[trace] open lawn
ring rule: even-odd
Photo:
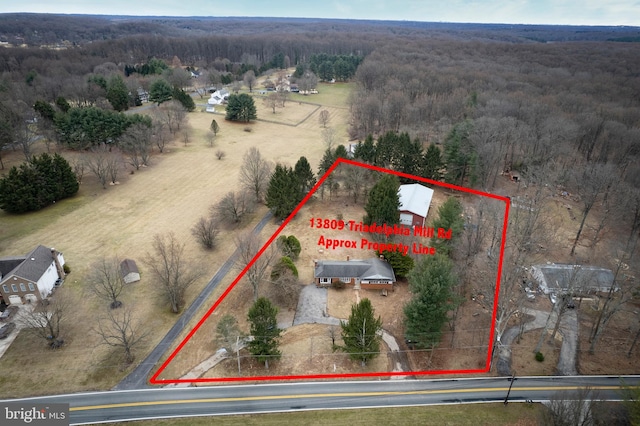
[[[186,259],[202,265],[206,273],[187,293],[188,304],[233,251],[233,236],[239,229],[223,229],[217,249],[211,253],[201,250],[189,231],[199,217],[208,214],[209,208],[227,192],[238,188],[237,178],[243,155],[251,147],[255,145],[268,160],[293,166],[300,156],[306,156],[315,170],[324,151],[320,125],[316,122],[312,128],[287,126],[264,122],[228,123],[221,116],[199,112],[189,113],[190,141],[186,147],[181,139],[168,146],[164,154],[154,153],[150,166],[130,174],[132,168],[123,166],[119,185],[100,188],[94,176],[85,174],[79,194],[39,212],[14,217],[0,212],[0,257],[28,253],[37,243],[55,247],[63,253],[72,270],[60,292],[69,294],[78,300],[62,333],[67,345],[56,352],[50,352],[43,343],[22,332],[0,361],[2,371],[0,397],[14,397],[39,394],[111,388],[128,372],[122,370],[119,356],[108,347],[99,345],[100,341],[92,331],[106,304],[96,299],[87,289],[85,278],[93,262],[102,257],[115,256],[137,260],[143,280],[128,287],[122,297],[125,305],[133,308],[135,315],[144,328],[152,331],[145,346],[136,352],[136,361],[140,361],[178,318],[168,312],[168,307],[155,295],[153,279],[142,261],[152,249],[153,235],[173,232],[185,248]],[[209,146],[207,134],[212,118],[216,118],[221,128],[214,147]],[[18,152],[9,152],[6,165],[16,164],[22,161]],[[245,223],[247,231],[265,212],[264,207]],[[335,117],[331,124],[346,130],[347,117]],[[294,114],[298,104],[290,103],[281,112]],[[223,160],[218,160],[214,154],[219,149],[227,153]],[[66,157],[75,157],[78,153],[59,151]],[[276,224],[264,231],[266,236]],[[346,133],[340,135],[340,140],[346,140]],[[26,359],[30,368],[23,368]]]

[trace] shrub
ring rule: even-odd
[[[67,263],[66,262],[63,266],[63,271],[66,273],[64,274],[69,274],[71,271],[71,269]]]
[[[332,287],[338,290],[341,290],[345,288],[346,287],[346,283],[340,280],[339,280],[332,283]]]
[[[536,361],[541,362],[545,361],[544,360],[544,355],[540,352],[536,352],[535,357]]]

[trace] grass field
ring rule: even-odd
[[[136,361],[140,361],[177,319],[156,295],[154,283],[142,261],[152,249],[151,244],[154,235],[172,232],[184,246],[187,259],[203,266],[205,274],[187,294],[188,304],[233,251],[233,236],[242,229],[223,229],[218,247],[213,253],[201,250],[189,231],[199,217],[208,214],[209,208],[227,192],[238,188],[237,177],[244,153],[251,147],[257,147],[268,160],[293,166],[300,156],[306,156],[315,171],[324,149],[316,111],[303,125],[296,127],[257,121],[249,124],[226,122],[221,116],[200,112],[189,113],[190,141],[186,147],[181,140],[176,141],[162,154],[155,153],[150,167],[131,173],[131,166],[123,167],[119,184],[102,190],[95,177],[85,174],[78,196],[58,203],[38,212],[17,216],[0,213],[0,256],[22,255],[41,243],[61,250],[72,270],[60,292],[70,295],[77,302],[64,329],[65,348],[50,352],[43,343],[22,332],[0,360],[0,398],[110,388],[131,370],[122,370],[119,356],[108,347],[102,345],[93,330],[106,305],[87,290],[85,278],[91,264],[102,257],[115,256],[137,260],[143,280],[128,287],[122,297],[124,304],[132,308],[143,327],[154,332],[136,354]],[[303,105],[304,111],[297,110],[298,103],[288,102],[286,108],[277,111],[285,119],[288,113],[292,122],[310,114],[310,105]],[[334,114],[329,125],[337,130],[338,141],[346,141],[347,113],[345,108],[343,115]],[[221,128],[214,147],[209,146],[207,134],[212,118],[216,118]],[[345,100],[349,90],[348,85],[332,86],[335,99]],[[19,164],[22,160],[18,152],[9,152],[5,165]],[[265,213],[264,208],[245,224],[247,230]],[[224,160],[218,160],[214,154],[219,149],[226,153]],[[74,152],[59,151],[66,157],[77,156]],[[275,229],[274,224],[265,229],[265,235]]]
[[[228,416],[142,421],[131,423],[114,423],[118,425],[128,425],[145,426],[149,425],[172,426],[201,426],[214,424],[222,426],[243,425],[259,425],[263,426],[288,424],[295,425],[333,426],[340,425],[377,425],[381,424],[398,426],[405,425],[454,425],[458,426],[511,425],[526,426],[538,424],[538,419],[540,408],[540,404],[532,404],[512,403],[507,406],[500,404],[479,404],[448,406],[436,406],[368,409],[356,410],[329,410],[266,414],[247,416]]]

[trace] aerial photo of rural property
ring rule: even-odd
[[[110,423],[140,425],[350,424],[435,425],[639,425],[640,413],[640,8],[631,0],[599,4],[569,0],[556,5],[528,0],[506,6],[497,1],[440,3],[433,1],[262,2],[242,0],[224,6],[199,0],[186,4],[159,1],[144,7],[119,0],[45,3],[30,0],[0,7],[0,424],[66,425]]]

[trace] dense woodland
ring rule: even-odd
[[[619,226],[625,236],[611,249],[628,264],[633,264],[640,227],[640,53],[638,28],[434,24],[354,21],[203,19],[78,17],[19,15],[4,15],[0,17],[0,41],[11,44],[0,50],[0,145],[26,148],[38,132],[78,150],[113,143],[143,140],[146,147],[152,143],[143,126],[157,126],[154,142],[161,151],[168,131],[175,136],[185,112],[174,100],[192,83],[184,69],[198,70],[206,84],[218,86],[242,81],[248,71],[258,74],[272,68],[311,67],[318,57],[337,59],[354,58],[356,88],[350,98],[350,137],[361,142],[357,157],[375,164],[488,191],[498,191],[498,175],[514,171],[535,188],[560,188],[580,201],[579,226],[570,255],[574,256],[587,220],[595,205],[605,213],[599,226],[589,231],[590,247],[596,246],[607,227]],[[516,295],[522,268],[540,259],[538,250],[551,244],[553,230],[541,211],[548,192],[533,189],[527,196],[534,209],[513,211],[503,277],[503,293]],[[500,216],[487,205],[474,212],[477,226],[461,240],[457,256],[461,280],[476,283],[477,291],[491,296],[491,277],[481,270],[496,271],[497,264],[474,264],[481,249],[498,247]],[[96,135],[87,145],[73,137],[90,133],[87,129],[73,130],[68,117],[91,113],[117,124],[118,114],[97,112],[126,109],[136,99],[122,100],[113,91],[124,84],[132,94],[140,87],[151,90],[152,100],[163,104],[151,122],[129,121],[114,133]],[[522,302],[511,296],[502,298],[497,327],[500,334]],[[592,334],[595,343],[609,319],[606,304]],[[325,65],[322,78],[329,81],[331,65]],[[138,146],[131,146],[131,158],[138,157]],[[160,79],[170,84],[161,88]],[[498,260],[490,254],[490,263]]]

